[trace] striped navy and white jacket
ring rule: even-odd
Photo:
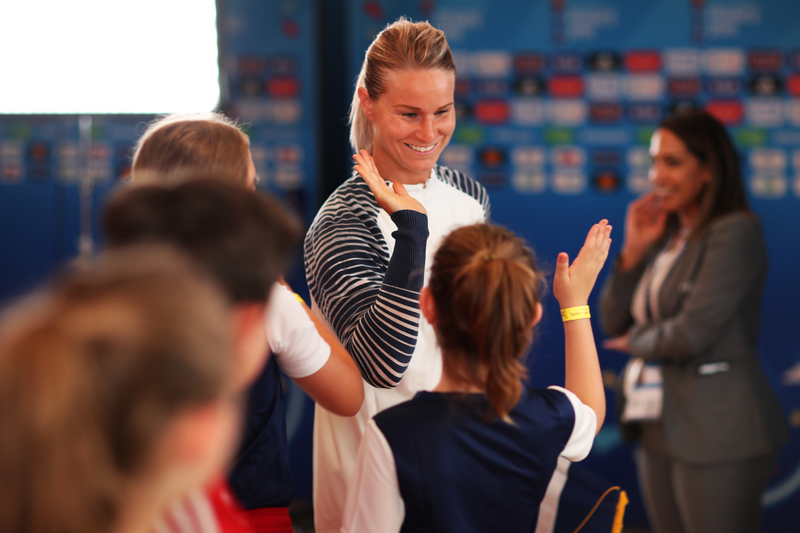
[[[305,241],[306,274],[312,298],[343,344],[353,356],[365,380],[375,388],[390,388],[398,385],[408,366],[416,345],[420,319],[418,300],[423,281],[427,255],[431,256],[428,216],[414,211],[398,211],[391,216],[391,221],[397,229],[391,233],[392,242],[387,242],[385,231],[387,215],[377,204],[371,190],[355,171],[353,176],[340,186],[324,204],[310,228]],[[455,214],[451,229],[464,224],[463,218],[488,220],[490,208],[488,195],[482,186],[460,172],[436,165],[431,177],[451,191],[442,200],[446,203],[450,197],[468,196],[482,216]],[[426,207],[429,212],[445,207],[437,203]],[[436,235],[436,246],[443,235]],[[449,209],[463,209],[457,205]]]

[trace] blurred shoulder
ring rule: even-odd
[[[750,239],[761,239],[762,229],[757,217],[751,212],[738,211],[718,217],[711,222],[708,227],[709,237],[712,238],[722,236],[728,236],[739,235],[743,238]]]

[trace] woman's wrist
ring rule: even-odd
[[[427,238],[428,234],[428,219],[427,214],[411,209],[401,209],[390,214],[390,217],[397,227],[397,230],[403,232],[417,234]]]

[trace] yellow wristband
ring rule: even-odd
[[[562,309],[561,312],[563,322],[587,318],[591,318],[589,306],[577,306],[579,307],[574,307]]]
[[[294,294],[295,297],[300,303],[305,304],[305,302],[304,300],[299,294],[295,293]]]

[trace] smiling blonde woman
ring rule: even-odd
[[[357,450],[367,421],[378,412],[411,398],[417,391],[434,388],[441,378],[442,360],[431,326],[420,324],[419,294],[427,279],[432,256],[444,236],[457,227],[488,221],[490,201],[484,188],[462,173],[437,165],[439,156],[450,140],[455,127],[454,96],[455,64],[444,34],[427,23],[401,19],[382,30],[368,50],[356,85],[351,108],[351,143],[355,152],[356,172],[327,199],[307,234],[305,245],[306,272],[316,312],[326,319],[354,358],[364,379],[365,401],[359,413],[353,418],[338,417],[317,405],[314,434],[314,500],[317,532],[339,532],[348,482],[354,467]]]

